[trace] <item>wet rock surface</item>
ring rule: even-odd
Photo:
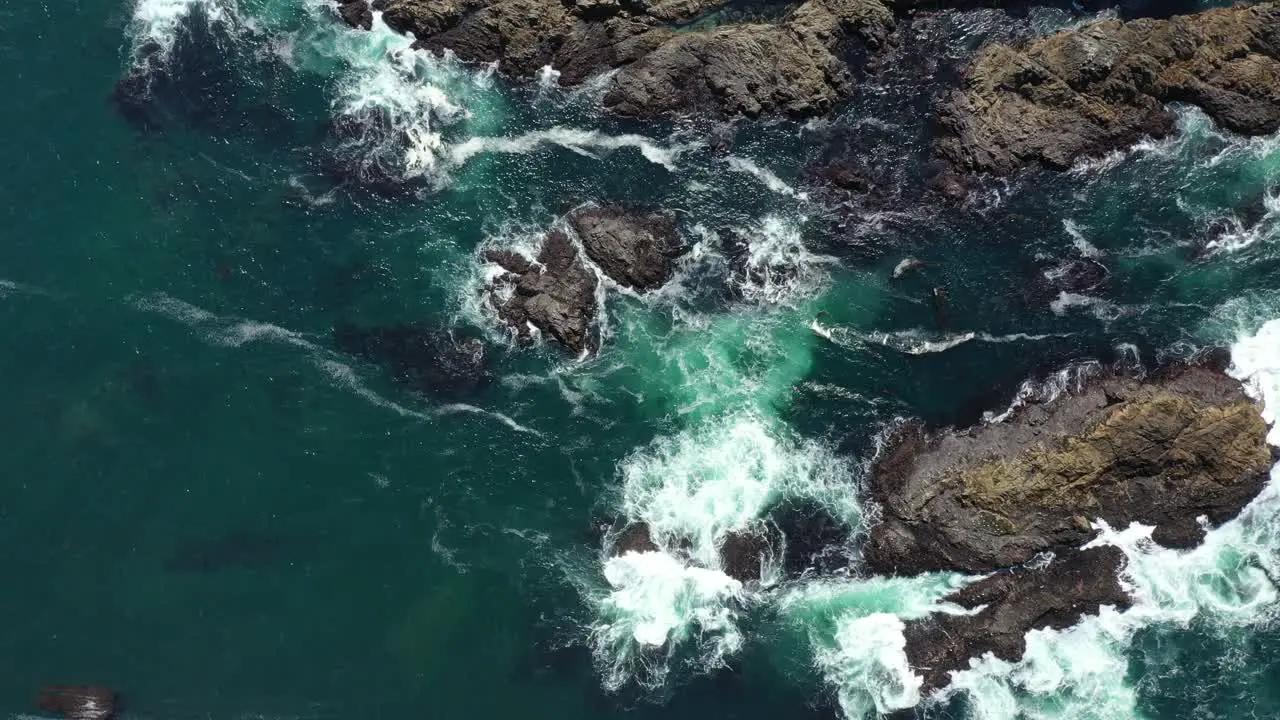
[[[922,690],[926,693],[947,686],[951,672],[968,668],[970,659],[989,654],[1012,663],[1021,659],[1026,649],[1026,633],[1034,629],[1062,629],[1073,626],[1084,616],[1097,614],[1103,605],[1125,610],[1132,602],[1118,580],[1125,561],[1123,552],[1114,547],[1105,546],[1086,550],[1068,550],[1044,567],[1008,570],[995,573],[948,596],[945,601],[970,610],[983,609],[972,615],[936,614],[905,624],[906,654],[911,665],[924,679]]]
[[[499,266],[504,272],[496,277],[488,289],[489,301],[501,320],[523,341],[532,341],[534,329],[554,339],[570,351],[578,353],[594,348],[598,342],[591,331],[597,309],[596,293],[597,277],[584,263],[577,248],[564,232],[552,231],[546,237],[534,262],[510,251],[488,251],[483,259]]]
[[[1175,131],[1175,117],[1165,103],[1184,102],[1198,105],[1226,130],[1249,135],[1270,134],[1280,128],[1280,3],[1262,2],[1165,19],[1107,20],[1013,46],[994,44],[983,48],[967,67],[962,83],[939,107],[943,136],[938,143],[940,154],[960,170],[1006,174],[1030,163],[1061,169],[1081,159],[1128,147],[1145,136],[1164,137]]]
[[[619,284],[641,291],[656,289],[668,281],[674,270],[674,260],[686,250],[673,217],[665,213],[646,211],[629,211],[623,207],[609,206],[582,210],[571,215],[570,220],[581,241],[586,254],[607,275]]]
[[[641,522],[635,522],[627,525],[617,534],[613,541],[612,554],[616,556],[631,552],[641,553],[657,551],[659,548],[652,538],[651,531],[647,523]]]
[[[1025,405],[1004,422],[930,434],[917,427],[902,429],[880,457],[870,479],[871,497],[883,510],[882,520],[873,529],[863,557],[872,573],[908,575],[937,569],[978,573],[1022,565],[1041,552],[1081,545],[1096,535],[1090,523],[1099,518],[1118,528],[1135,521],[1155,526],[1153,540],[1168,547],[1190,547],[1202,540],[1203,530],[1195,519],[1204,514],[1213,525],[1234,517],[1262,488],[1273,460],[1260,410],[1236,381],[1215,368],[1192,366],[1171,369],[1145,381],[1116,375],[1099,378],[1080,392],[1049,403]]]
[[[117,717],[119,712],[119,699],[117,693],[111,689],[94,686],[69,686],[51,686],[41,689],[37,699],[37,705],[42,712],[69,720],[110,720]]]
[[[782,544],[782,539],[776,527],[766,523],[757,523],[749,528],[727,532],[720,542],[719,550],[723,572],[730,577],[745,583],[763,579],[765,565],[776,556],[778,550]]]
[[[678,32],[672,24],[686,23],[724,5],[724,0],[660,0],[656,2],[597,0],[373,0],[391,29],[414,35],[418,47],[438,52],[448,49],[465,61],[499,62],[501,71],[515,77],[534,77],[547,64],[559,70],[561,83],[571,86],[608,70],[618,70],[606,90],[604,104],[619,114],[645,117],[699,108],[730,114],[786,113],[797,117],[823,113],[851,90],[850,71],[841,58],[841,49],[853,42],[873,49],[884,45],[894,25],[892,10],[881,0],[809,0],[777,24],[744,23],[693,31]],[[362,0],[340,4],[342,19],[359,28],[368,24]]]
[[[366,328],[345,324],[337,327],[334,332],[335,345],[343,351],[385,366],[395,380],[420,393],[439,397],[452,398],[473,394],[491,380],[485,343],[478,338],[464,336],[452,331],[411,324]]]

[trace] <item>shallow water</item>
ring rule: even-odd
[[[1280,397],[1280,138],[1231,138],[1194,109],[1180,109],[1181,134],[1055,176],[1036,171],[987,188],[960,210],[924,198],[917,172],[930,132],[922,112],[953,64],[984,37],[1051,30],[1073,19],[1049,8],[1015,19],[994,11],[946,14],[914,23],[897,70],[869,82],[829,121],[742,123],[727,154],[705,142],[710,120],[633,125],[598,115],[599,83],[565,91],[548,81],[513,87],[489,69],[411,53],[403,37],[347,30],[319,0],[84,0],[71,15],[30,4],[8,8],[2,47],[13,70],[0,149],[8,232],[0,248],[0,312],[9,342],[0,359],[9,411],[1,416],[0,572],[9,661],[0,675],[0,712],[25,714],[39,686],[87,681],[119,688],[135,717],[660,717],[854,717],[906,708],[913,717],[1246,718],[1280,714],[1274,622],[1280,501],[1275,487],[1193,553],[1150,551],[1136,527],[1103,534],[1129,551],[1138,606],[1059,633],[1034,633],[1024,663],[984,662],[962,676],[953,695],[922,705],[901,653],[900,620],[921,615],[962,578],[943,574],[906,581],[833,577],[743,587],[717,570],[716,541],[787,499],[808,499],[858,528],[869,522],[857,485],[881,430],[900,417],[963,425],[1003,411],[1021,393],[1051,393],[1088,361],[1160,363],[1214,344],[1232,345],[1237,374],[1275,410]],[[548,346],[514,349],[476,296],[484,280],[477,248],[529,244],[569,206],[612,199],[673,209],[692,243],[673,285],[648,298],[607,290],[602,353],[582,362]],[[497,380],[471,398],[419,398],[369,364],[336,351],[329,334],[337,321],[462,326],[492,341]],[[806,162],[845,147],[868,159],[878,188],[871,201],[841,205],[804,182]],[[666,553],[603,559],[599,524],[634,518],[691,538],[702,569]],[[1034,277],[1078,256],[1095,257],[1112,271],[1107,286],[1087,296],[1030,291]],[[125,119],[109,98],[136,62],[161,66],[143,121]],[[749,240],[755,279],[727,303],[718,239],[733,231]],[[1256,199],[1264,215],[1191,261],[1189,252],[1215,217],[1240,217]],[[339,181],[339,164],[384,184],[373,190]],[[344,133],[344,118],[382,118],[379,132]],[[895,282],[891,271],[908,254],[928,266]],[[941,328],[929,296],[945,286],[950,304]],[[931,85],[917,80],[928,57],[942,57]]]

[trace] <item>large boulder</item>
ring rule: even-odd
[[[596,292],[597,277],[583,262],[577,248],[563,231],[552,231],[546,236],[535,262],[509,251],[488,251],[484,259],[499,266],[503,272],[495,277],[488,289],[489,301],[499,316],[523,342],[531,340],[535,329],[552,338],[571,351],[580,353],[594,348],[597,342],[592,330],[597,310]]]
[[[560,71],[560,82],[571,85],[610,70],[618,70],[607,86],[604,104],[619,114],[648,117],[697,107],[727,114],[784,113],[798,117],[823,113],[851,89],[848,69],[840,55],[851,42],[876,49],[885,43],[895,23],[891,9],[883,0],[809,0],[777,24],[748,23],[678,33],[670,24],[687,22],[725,4],[725,0],[575,0],[374,0],[371,8],[381,10],[389,27],[416,37],[415,46],[437,52],[449,50],[465,61],[498,62],[502,73],[528,79],[549,64]],[[342,18],[355,27],[368,27],[365,0],[343,0],[339,7]]]
[[[909,575],[932,570],[957,570],[978,573],[1025,564],[1040,552],[1081,545],[1096,536],[1091,523],[1099,518],[1118,528],[1135,521],[1154,526],[1153,540],[1165,546],[1182,548],[1195,545],[1204,537],[1198,516],[1216,525],[1233,517],[1264,487],[1273,459],[1260,409],[1237,382],[1215,368],[1185,365],[1143,380],[1114,374],[1097,379],[1083,390],[1046,404],[1028,404],[1007,420],[963,430],[928,433],[916,426],[899,432],[878,459],[869,482],[871,496],[882,508],[882,519],[872,530],[863,555],[868,568],[877,573]]]
[[[570,220],[581,241],[586,254],[603,272],[619,284],[641,291],[652,290],[666,283],[673,273],[674,261],[686,248],[681,238],[674,217],[658,212],[632,212],[616,206],[586,208],[571,215]]]
[[[936,613],[925,618],[908,622],[905,628],[906,653],[911,666],[924,680],[922,691],[928,692],[948,685],[951,671],[966,669],[970,659],[977,659],[989,653],[1002,660],[1015,662],[1021,659],[1026,649],[1026,634],[1033,629],[1062,629],[1075,625],[1084,615],[1096,615],[1103,605],[1126,610],[1132,601],[1121,585],[1118,576],[1124,565],[1124,553],[1117,548],[1105,546],[1081,551],[1071,549],[1044,566],[1018,568],[993,574],[948,596],[945,601],[972,611],[982,609],[973,614]]]
[[[1082,157],[1097,156],[1129,146],[1145,136],[1162,137],[1175,131],[1175,116],[1164,104],[1176,101],[1197,104],[1227,130],[1249,135],[1271,134],[1280,128],[1280,2],[1263,2],[1166,19],[1108,20],[1031,41],[1017,47],[995,44],[982,48],[967,69],[961,86],[941,104],[939,152],[958,169],[1006,174],[1030,162],[1062,170]]]

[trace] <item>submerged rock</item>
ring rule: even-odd
[[[458,335],[451,331],[410,324],[371,328],[363,328],[341,323],[334,331],[335,344],[343,351],[386,366],[395,380],[406,385],[416,392],[442,397],[458,397],[473,393],[489,382],[488,358],[484,342],[478,338]]]
[[[873,527],[863,558],[872,572],[907,575],[936,570],[985,572],[1024,564],[1039,552],[1084,544],[1096,535],[1090,524],[1099,518],[1118,528],[1137,522],[1155,526],[1154,541],[1169,547],[1193,547],[1204,535],[1196,519],[1203,514],[1214,525],[1234,517],[1263,487],[1273,460],[1259,408],[1236,381],[1214,368],[1194,366],[1172,369],[1143,381],[1125,376],[1099,377],[1081,391],[1045,404],[1028,404],[1004,422],[929,434],[917,426],[900,431],[879,458],[870,478],[871,497],[882,507],[882,521]]]
[[[49,686],[41,690],[36,702],[42,712],[69,720],[111,720],[117,716],[119,711],[119,699],[116,692],[107,688],[92,686]]]
[[[1280,128],[1280,2],[1261,2],[1166,19],[1108,20],[1034,40],[1017,47],[995,44],[982,49],[967,68],[961,88],[952,92],[940,107],[940,153],[958,169],[1005,174],[1031,162],[1062,170],[1083,157],[1099,156],[1131,145],[1145,136],[1162,137],[1175,131],[1175,116],[1163,103],[1188,102],[1199,106],[1227,130],[1248,135],[1270,134]]]
[[[570,221],[580,238],[587,255],[607,275],[620,284],[641,291],[656,289],[668,281],[674,270],[674,260],[686,250],[673,217],[661,212],[632,212],[620,207],[608,206],[582,210],[570,216]]]
[[[758,523],[750,527],[726,533],[720,541],[719,550],[722,570],[728,576],[744,583],[763,579],[765,566],[775,558],[781,544],[781,539],[776,528],[766,523]]]
[[[593,348],[597,341],[590,332],[597,309],[596,293],[597,277],[583,262],[576,247],[562,231],[552,231],[546,237],[534,263],[510,251],[490,251],[485,254],[486,261],[499,265],[504,272],[494,279],[488,290],[489,301],[500,317],[522,341],[532,341],[534,329],[550,336],[572,352],[579,353]]]
[[[1085,615],[1096,615],[1104,605],[1126,610],[1132,602],[1117,578],[1124,564],[1124,553],[1116,547],[1106,546],[1086,550],[1069,550],[1043,567],[1014,569],[993,574],[946,597],[945,601],[972,611],[982,607],[981,611],[970,615],[937,613],[922,619],[910,621],[905,626],[906,653],[911,666],[924,680],[922,691],[926,693],[948,685],[950,672],[969,668],[969,660],[979,658],[988,652],[1005,661],[1015,662],[1021,659],[1026,649],[1026,633],[1034,629],[1062,629],[1073,626]]]
[[[783,539],[782,568],[787,577],[798,577],[810,572],[828,574],[848,566],[849,561],[845,550],[853,532],[849,526],[837,518],[821,503],[804,500],[789,500],[775,508],[769,514],[769,521],[779,529]]]
[[[437,52],[449,50],[465,61],[498,62],[502,72],[517,77],[533,77],[548,64],[558,69],[561,84],[574,85],[606,71],[617,70],[606,89],[604,105],[621,115],[646,116],[702,108],[729,114],[756,115],[775,112],[804,116],[823,112],[851,89],[850,73],[840,53],[851,42],[874,48],[884,45],[894,25],[894,16],[885,0],[808,0],[778,24],[750,23],[679,32],[670,24],[690,21],[725,4],[725,0],[575,0],[373,0],[390,28],[415,36],[415,46]],[[346,22],[362,28],[366,23],[362,0],[344,1],[339,9]]]

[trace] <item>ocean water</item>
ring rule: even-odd
[[[1100,364],[1166,362],[1214,345],[1232,348],[1233,371],[1276,419],[1280,406],[1280,138],[1233,138],[1194,108],[1179,108],[1180,133],[1055,175],[1035,170],[979,190],[963,207],[943,207],[921,191],[932,98],[981,40],[1079,23],[1062,8],[946,13],[909,22],[899,58],[828,119],[743,123],[729,132],[707,118],[631,124],[598,113],[603,81],[563,90],[553,72],[518,86],[487,68],[417,53],[379,22],[369,34],[346,29],[324,0],[83,0],[71,8],[19,3],[5,9],[2,48],[10,71],[0,149],[5,233],[0,246],[0,367],[6,410],[0,417],[0,615],[4,620],[0,713],[23,717],[44,684],[89,682],[118,688],[135,718],[851,718],[899,712],[903,718],[1258,718],[1279,716],[1280,484],[1190,553],[1152,549],[1141,527],[1100,529],[1128,553],[1135,608],[1032,636],[1023,662],[977,661],[944,697],[923,701],[902,652],[902,621],[923,615],[966,578],[946,573],[905,580],[838,575],[789,581],[771,566],[746,586],[720,572],[716,542],[790,499],[820,505],[856,530],[846,553],[856,562],[858,532],[874,519],[858,486],[885,427],[910,416],[943,426],[993,419],[1022,397],[1057,393]],[[549,345],[515,348],[481,302],[483,247],[530,246],[566,209],[595,200],[670,208],[693,247],[670,286],[648,297],[604,288],[603,351],[576,359]],[[495,381],[464,399],[420,397],[332,343],[337,322],[459,327],[490,341]],[[832,199],[805,181],[808,164],[840,152],[862,157],[877,188],[868,200]],[[668,550],[608,558],[602,524],[642,519],[667,537],[685,536],[696,565]],[[1106,287],[1075,294],[1043,289],[1045,273],[1084,256],[1110,269]],[[729,294],[720,240],[731,232],[748,240],[751,274]],[[150,95],[124,113],[111,93],[131,73]],[[892,270],[908,255],[928,265],[897,281]],[[945,318],[930,303],[933,287],[947,288]],[[1210,223],[1229,230],[1200,248]],[[732,134],[727,151],[706,138]]]

